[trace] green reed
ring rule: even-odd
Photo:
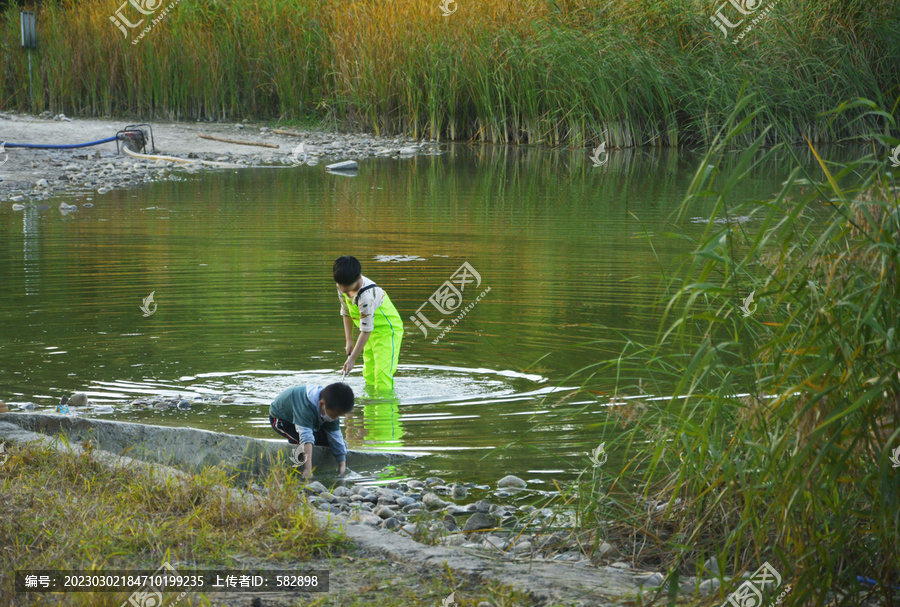
[[[723,582],[716,598],[720,600],[738,586],[728,577],[754,571],[767,560],[793,588],[786,604],[818,603],[857,604],[866,596],[897,602],[897,593],[889,588],[900,584],[900,468],[891,466],[892,452],[900,447],[900,189],[882,151],[898,145],[895,116],[869,101],[854,101],[822,116],[824,124],[860,113],[881,126],[870,137],[878,153],[843,166],[825,161],[810,143],[819,170],[807,172],[799,158],[782,188],[769,199],[734,207],[728,200],[746,184],[746,176],[768,162],[777,149],[762,147],[769,134],[759,132],[727,173],[717,169],[737,141],[745,141],[758,113],[756,97],[741,98],[699,167],[674,220],[683,221],[695,201],[712,199],[715,204],[705,231],[680,272],[668,278],[668,294],[657,339],[649,345],[611,336],[603,345],[620,344],[620,356],[585,367],[573,377],[587,377],[602,371],[617,378],[616,393],[603,398],[611,415],[598,425],[598,443],[605,442],[614,459],[567,489],[563,501],[577,510],[581,529],[596,530],[596,543],[608,540],[644,567],[666,572],[670,585],[687,576],[715,577],[704,565],[710,557],[717,557]],[[857,575],[879,582],[874,588],[858,583]]]
[[[34,55],[35,104],[28,98],[26,54],[18,48],[18,11],[11,7],[0,13],[0,108],[81,115],[138,115],[143,119],[238,120],[242,119],[301,120],[311,116],[336,121],[345,128],[440,139],[583,146],[675,145],[711,142],[747,82],[770,112],[755,115],[753,125],[734,141],[745,146],[771,123],[765,143],[801,142],[803,132],[815,143],[862,135],[875,123],[860,112],[855,123],[828,123],[819,113],[847,99],[865,97],[887,107],[900,79],[900,9],[894,2],[782,2],[736,46],[708,21],[714,7],[702,0],[609,3],[596,0],[502,4],[478,0],[460,0],[455,13],[444,18],[435,1],[316,3],[307,0],[183,1],[135,45],[138,28],[125,37],[108,19],[122,4],[107,0],[91,3],[57,0],[38,5],[39,50]]]

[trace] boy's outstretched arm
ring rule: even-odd
[[[349,352],[348,358],[343,367],[343,373],[349,373],[352,369],[358,356],[363,350],[370,336],[371,332],[367,332],[361,331],[355,346],[351,352]]]
[[[353,348],[352,334],[352,330],[353,324],[350,316],[342,316],[345,336],[345,354],[349,356]]]
[[[301,475],[301,479],[307,479],[311,476],[312,472],[312,459],[313,443],[307,443],[303,445],[303,449],[305,456],[304,470]]]

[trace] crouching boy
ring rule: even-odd
[[[271,403],[269,415],[272,428],[287,439],[291,445],[303,444],[304,466],[302,478],[306,479],[312,474],[312,445],[329,446],[339,464],[338,473],[342,476],[346,470],[346,458],[347,448],[341,432],[339,418],[352,410],[354,405],[354,395],[350,386],[344,383],[334,383],[325,387],[314,385],[293,387],[284,391]]]

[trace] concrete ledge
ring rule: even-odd
[[[293,448],[284,440],[272,441],[188,428],[181,428],[85,418],[79,416],[55,414],[18,413],[0,413],[0,421],[9,422],[25,430],[50,436],[66,434],[70,441],[79,443],[88,439],[96,440],[96,448],[116,454],[175,467],[195,473],[208,466],[222,466],[237,471],[241,477],[265,475],[276,461],[283,467],[290,464],[290,458]],[[356,470],[388,465],[411,459],[417,454],[374,451],[349,451],[346,460],[348,469]],[[317,469],[316,476],[336,470],[337,464],[329,448],[316,446],[313,451],[313,464]]]

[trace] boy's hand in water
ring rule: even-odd
[[[342,368],[342,374],[349,374],[355,364],[355,357],[350,356],[344,364]]]

